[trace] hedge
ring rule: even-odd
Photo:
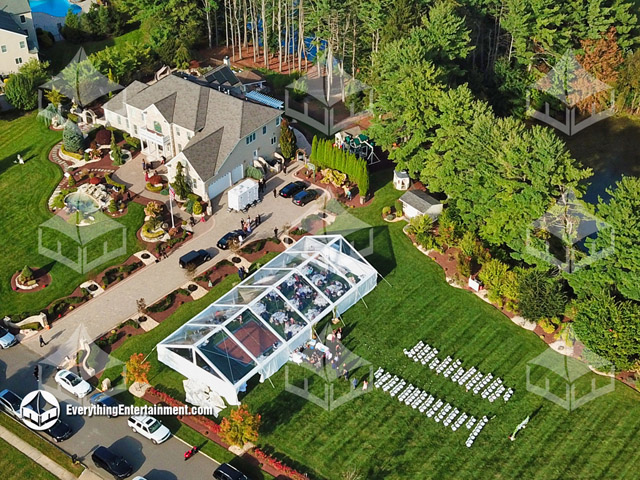
[[[124,193],[126,189],[125,185],[114,181],[111,178],[110,174],[105,174],[104,178],[105,178],[106,183],[111,185],[117,188],[122,193]]]
[[[142,231],[145,237],[148,238],[157,238],[165,234],[164,230],[160,230],[156,232],[151,232],[150,230],[150,226],[148,223],[144,223],[142,227]]]
[[[148,182],[147,181],[146,188],[146,189],[152,192],[156,192],[155,193],[162,191],[164,187],[163,185],[159,185],[155,186]]]
[[[77,160],[84,160],[84,155],[82,154],[71,152],[67,151],[62,144],[60,147],[60,151],[65,155],[69,156],[76,159]]]
[[[370,185],[369,174],[366,160],[358,158],[342,149],[335,148],[330,140],[319,139],[314,135],[312,146],[311,161],[316,167],[316,171],[325,168],[337,170],[347,175],[351,181],[357,184],[360,192],[360,196],[364,197],[368,194]]]

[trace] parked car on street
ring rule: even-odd
[[[292,200],[293,203],[300,206],[303,206],[310,202],[314,200],[318,197],[318,193],[314,190],[303,190],[295,195]]]
[[[249,480],[249,478],[241,472],[231,465],[227,463],[222,463],[213,473],[213,477],[217,480]]]
[[[108,408],[114,412],[109,414],[110,418],[117,417],[117,410],[120,404],[112,397],[106,394],[101,392],[95,394],[90,397],[90,404],[103,407]]]
[[[113,475],[117,478],[128,478],[133,472],[133,468],[124,458],[117,455],[104,446],[98,446],[91,455],[91,457],[96,466],[105,470]]]
[[[59,419],[54,425],[45,431],[49,435],[53,438],[55,442],[61,442],[69,438],[73,433],[73,431],[71,427]]]
[[[181,268],[186,268],[190,266],[196,267],[208,261],[212,258],[210,254],[205,250],[201,249],[199,250],[193,250],[182,256],[179,260],[179,264]]]
[[[297,181],[289,183],[280,190],[279,195],[284,198],[291,198],[299,192],[306,189],[307,185],[302,181]]]
[[[21,406],[22,398],[13,392],[7,389],[5,389],[0,392],[0,405],[4,411],[18,419],[22,419],[21,410]]]
[[[246,233],[242,230],[235,230],[225,234],[217,243],[217,247],[223,250],[229,249],[233,242],[236,241],[241,245],[246,237]]]
[[[79,398],[83,398],[93,390],[93,388],[88,382],[84,380],[78,375],[70,371],[64,369],[57,372],[54,379],[61,387]]]
[[[17,338],[12,334],[4,327],[0,326],[0,348],[5,349],[10,347],[18,343]]]
[[[149,439],[155,444],[160,444],[167,440],[171,435],[170,430],[159,421],[151,416],[142,415],[140,416],[131,416],[128,420],[128,424],[133,431],[133,432],[138,433]]]

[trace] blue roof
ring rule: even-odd
[[[251,91],[246,94],[246,97],[249,99],[276,109],[283,109],[284,102],[269,96],[263,94],[256,91]]]

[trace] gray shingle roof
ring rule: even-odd
[[[104,108],[121,115],[126,115],[126,110],[124,106],[124,102],[126,98],[131,98],[138,93],[148,87],[146,84],[138,81],[134,81],[128,86],[117,94],[104,104]]]
[[[31,12],[31,9],[28,0],[0,0],[0,10],[5,11],[12,14],[19,14]]]
[[[14,33],[21,35],[26,37],[27,35],[18,25],[13,19],[11,15],[3,11],[0,11],[0,30],[8,31]]]
[[[143,111],[152,105],[157,107],[167,121],[196,133],[182,151],[204,182],[216,174],[240,140],[281,115],[281,111],[247,101],[171,74],[150,86],[135,82],[105,104],[105,108],[112,111],[124,110],[122,103],[126,98],[126,103]]]
[[[421,190],[409,190],[400,197],[400,201],[404,202],[415,209],[424,214],[432,207],[442,203],[425,192]]]

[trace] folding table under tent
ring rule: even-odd
[[[291,353],[312,337],[312,327],[328,314],[334,312],[343,313],[373,289],[377,283],[377,271],[340,235],[305,236],[202,311],[157,345],[159,360],[188,378],[208,386],[232,405],[239,405],[238,394],[253,375],[260,374],[261,383],[278,371],[289,359]]]

